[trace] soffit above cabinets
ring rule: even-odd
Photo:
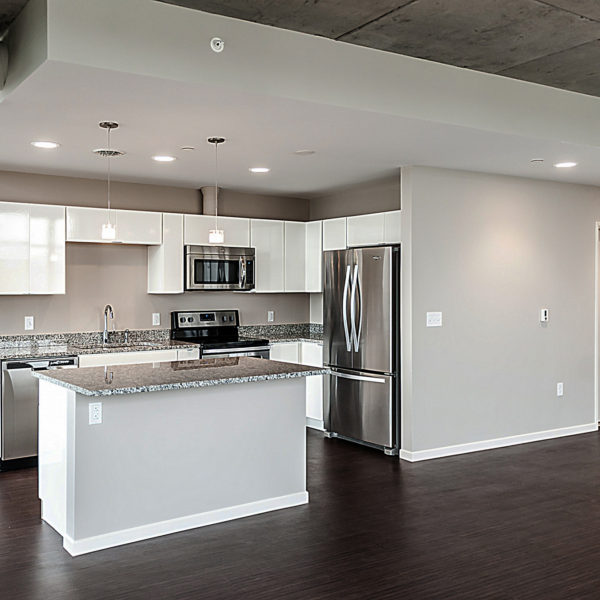
[[[0,129],[4,138],[0,153],[0,169],[104,179],[106,162],[90,152],[104,142],[97,129],[98,121],[107,118],[119,120],[119,147],[127,153],[112,165],[115,180],[198,188],[213,180],[214,160],[206,138],[218,132],[229,140],[219,157],[220,184],[230,189],[299,197],[314,197],[335,188],[391,174],[403,165],[423,165],[600,185],[600,146],[600,99],[465,70],[352,45],[145,0],[31,0],[14,24],[14,35],[23,41],[48,39],[46,46],[13,56],[13,68],[0,107]],[[32,139],[53,139],[62,143],[57,151],[39,151],[29,145]],[[580,165],[566,173],[552,168],[553,161],[574,160]],[[223,53],[211,52],[209,40],[217,34],[227,42]],[[178,159],[171,163],[155,163],[150,156],[169,153]],[[271,167],[268,174],[252,174],[247,169],[258,164]],[[298,149],[316,149],[316,154],[298,156]],[[544,164],[530,164],[533,156],[547,158]],[[47,11],[39,9],[47,1]]]

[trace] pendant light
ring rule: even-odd
[[[110,138],[111,130],[118,128],[119,124],[111,121],[104,121],[99,123],[99,127],[107,130],[107,148],[94,149],[94,153],[107,158],[107,221],[102,224],[101,233],[101,239],[109,241],[115,240],[116,234],[115,224],[111,222],[111,218],[110,214],[111,208],[111,158],[115,156],[120,156],[125,153],[111,148]]]
[[[208,242],[211,244],[224,244],[224,230],[218,228],[218,145],[225,142],[225,139],[221,137],[210,137],[207,141],[215,146],[215,228],[210,230]]]

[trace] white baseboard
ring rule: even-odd
[[[315,419],[310,417],[306,417],[306,425],[307,427],[321,431],[324,431],[324,422],[323,420]]]
[[[267,499],[249,503],[186,516],[123,530],[114,531],[96,536],[75,540],[66,535],[63,538],[63,546],[68,553],[75,556],[151,538],[240,518],[308,503],[308,492],[304,491],[284,496]]]
[[[443,447],[412,452],[405,450],[400,450],[400,458],[411,462],[415,462],[479,451],[516,445],[532,442],[597,431],[598,427],[598,423],[590,423],[586,424],[574,426],[519,435]]]

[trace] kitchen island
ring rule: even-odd
[[[42,518],[63,537],[63,547],[73,556],[170,533],[307,503],[305,441],[305,377],[325,373],[323,369],[253,358],[241,357],[34,372],[39,379],[39,492],[42,503]]]

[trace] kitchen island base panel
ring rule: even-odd
[[[42,518],[62,535],[65,549],[73,555],[309,502],[306,487],[305,426],[305,377],[239,384],[91,398],[46,381],[40,381],[40,495],[42,502]],[[89,402],[102,401],[102,424],[89,425]]]

